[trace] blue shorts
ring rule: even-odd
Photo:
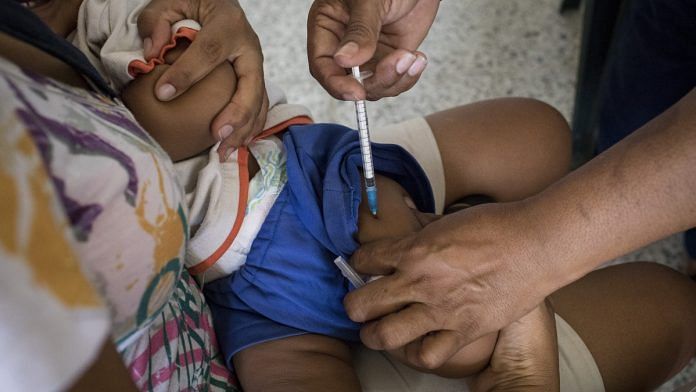
[[[207,284],[204,290],[213,313],[213,321],[226,363],[231,367],[232,356],[247,347],[267,341],[309,333],[320,334],[348,341],[359,341],[359,325],[347,318],[342,301],[350,286],[332,262],[338,255],[348,258],[360,245],[356,242],[358,210],[362,195],[361,158],[357,132],[343,126],[328,124],[291,126],[282,139],[288,155],[287,166],[288,181],[271,210],[252,245],[245,265],[232,275]],[[419,209],[426,212],[434,212],[434,201],[427,177],[415,159],[400,146],[386,144],[373,144],[373,158],[376,171],[400,184],[411,196]]]

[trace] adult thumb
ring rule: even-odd
[[[345,68],[362,65],[371,59],[374,55],[377,47],[377,43],[382,25],[382,13],[379,1],[369,0],[354,0],[349,6],[350,17],[343,37],[338,50],[334,55],[334,59],[337,64]]]

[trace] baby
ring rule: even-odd
[[[355,390],[361,387],[352,369],[348,343],[359,343],[359,325],[350,320],[343,309],[342,298],[352,288],[332,262],[338,255],[348,259],[360,244],[415,232],[442,214],[445,207],[472,195],[485,195],[492,200],[507,201],[531,196],[565,173],[569,158],[567,126],[557,112],[530,100],[504,100],[483,102],[381,130],[374,130],[374,141],[394,140],[402,144],[373,144],[373,152],[379,192],[379,217],[372,217],[363,201],[360,152],[357,132],[335,124],[313,124],[306,108],[287,104],[279,91],[269,87],[270,110],[264,132],[247,147],[240,148],[221,162],[215,151],[216,141],[209,131],[211,122],[235,92],[236,77],[231,64],[222,64],[187,92],[171,102],[159,102],[153,95],[155,81],[195,38],[198,23],[186,20],[173,25],[174,39],[157,60],[145,61],[134,21],[147,0],[123,1],[85,0],[74,43],[84,51],[118,91],[139,122],[174,160],[189,200],[189,221],[192,235],[187,254],[187,267],[204,287],[226,363],[236,371],[245,390],[267,390],[274,388],[335,390],[337,386]],[[427,370],[448,377],[464,377],[478,372],[488,363],[498,335],[494,332],[463,348],[441,367]],[[497,133],[482,124],[493,116],[500,116]]]
[[[357,131],[333,124],[312,125],[307,109],[285,103],[281,94],[270,88],[271,107],[264,133],[246,148],[240,148],[220,164],[214,146],[217,142],[209,131],[211,121],[230,99],[236,87],[236,77],[231,64],[222,64],[182,96],[170,102],[159,102],[153,95],[155,81],[195,38],[199,25],[193,21],[182,21],[173,26],[173,40],[158,59],[145,62],[136,28],[108,27],[132,24],[146,1],[111,2],[86,0],[82,5],[81,18],[75,43],[84,50],[112,84],[139,122],[173,159],[189,196],[191,237],[187,261],[188,270],[202,282],[210,304],[221,347],[229,365],[235,368],[244,386],[253,386],[255,378],[263,378],[263,371],[244,366],[269,353],[288,359],[282,366],[304,369],[303,358],[322,353],[326,365],[346,366],[349,360],[346,342],[359,342],[359,325],[347,318],[341,301],[351,287],[332,262],[338,255],[348,259],[360,244],[384,238],[404,235],[421,229],[444,205],[484,190],[471,177],[467,186],[460,180],[447,181],[468,162],[466,150],[477,140],[464,140],[452,126],[400,130],[402,139],[410,135],[419,145],[411,151],[421,156],[424,168],[413,155],[398,145],[374,144],[373,151],[379,192],[379,217],[373,217],[362,202],[360,156]],[[492,333],[467,347],[435,372],[461,378],[480,370],[489,360],[497,335]],[[531,180],[542,177],[545,183],[564,172],[558,165],[549,165],[551,173],[529,176]],[[492,195],[507,198],[508,190],[490,188]],[[491,162],[508,159],[502,154],[487,157]],[[525,194],[542,184],[522,186]],[[452,111],[449,121],[457,121],[462,114]],[[374,138],[388,137],[388,131],[375,133]],[[504,177],[492,170],[491,177]],[[513,101],[501,106],[514,107]],[[327,386],[335,381],[327,377]],[[485,143],[499,143],[492,138]]]

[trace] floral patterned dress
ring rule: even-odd
[[[115,342],[138,388],[149,391],[236,390],[236,383],[220,359],[209,310],[198,287],[182,266],[189,233],[184,197],[168,157],[135,121],[123,104],[102,95],[71,87],[25,71],[0,57],[0,258],[0,344],[7,354],[0,361],[0,377],[6,390],[59,390],[68,387],[94,360],[109,333]]]

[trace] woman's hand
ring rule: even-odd
[[[418,80],[427,64],[426,55],[416,50],[426,36],[433,22],[439,6],[439,0],[315,0],[309,13],[307,46],[310,71],[316,80],[335,98],[346,100],[366,99],[375,100],[389,96],[395,96],[411,88]],[[364,87],[347,74],[345,68],[359,65],[374,75],[364,80]]]
[[[248,22],[237,0],[152,0],[141,13],[138,20],[138,28],[143,41],[146,59],[156,57],[171,37],[171,24],[183,19],[192,19],[198,21],[202,27],[195,40],[188,48],[160,78],[155,86],[155,94],[160,100],[169,101],[180,95],[222,63],[228,61],[232,64],[238,78],[237,90],[226,107],[220,112],[212,123],[211,133],[222,142],[219,151],[222,157],[235,148],[248,143],[252,137],[261,132],[265,122],[268,106],[263,70],[263,57],[258,37]]]
[[[558,348],[554,312],[546,300],[528,314],[501,330],[493,352],[489,366],[471,380],[470,384],[471,390],[475,392],[484,391],[560,391]]]
[[[546,230],[527,213],[525,202],[516,202],[476,206],[441,218],[416,233],[402,238],[377,241],[362,247],[353,255],[351,262],[357,271],[364,274],[385,276],[347,295],[344,301],[347,313],[352,320],[366,323],[361,330],[361,339],[367,347],[377,350],[391,350],[403,347],[407,361],[416,367],[433,369],[439,367],[463,346],[488,333],[497,331],[526,314],[562,283],[551,278],[551,258],[545,255],[544,237]]]

